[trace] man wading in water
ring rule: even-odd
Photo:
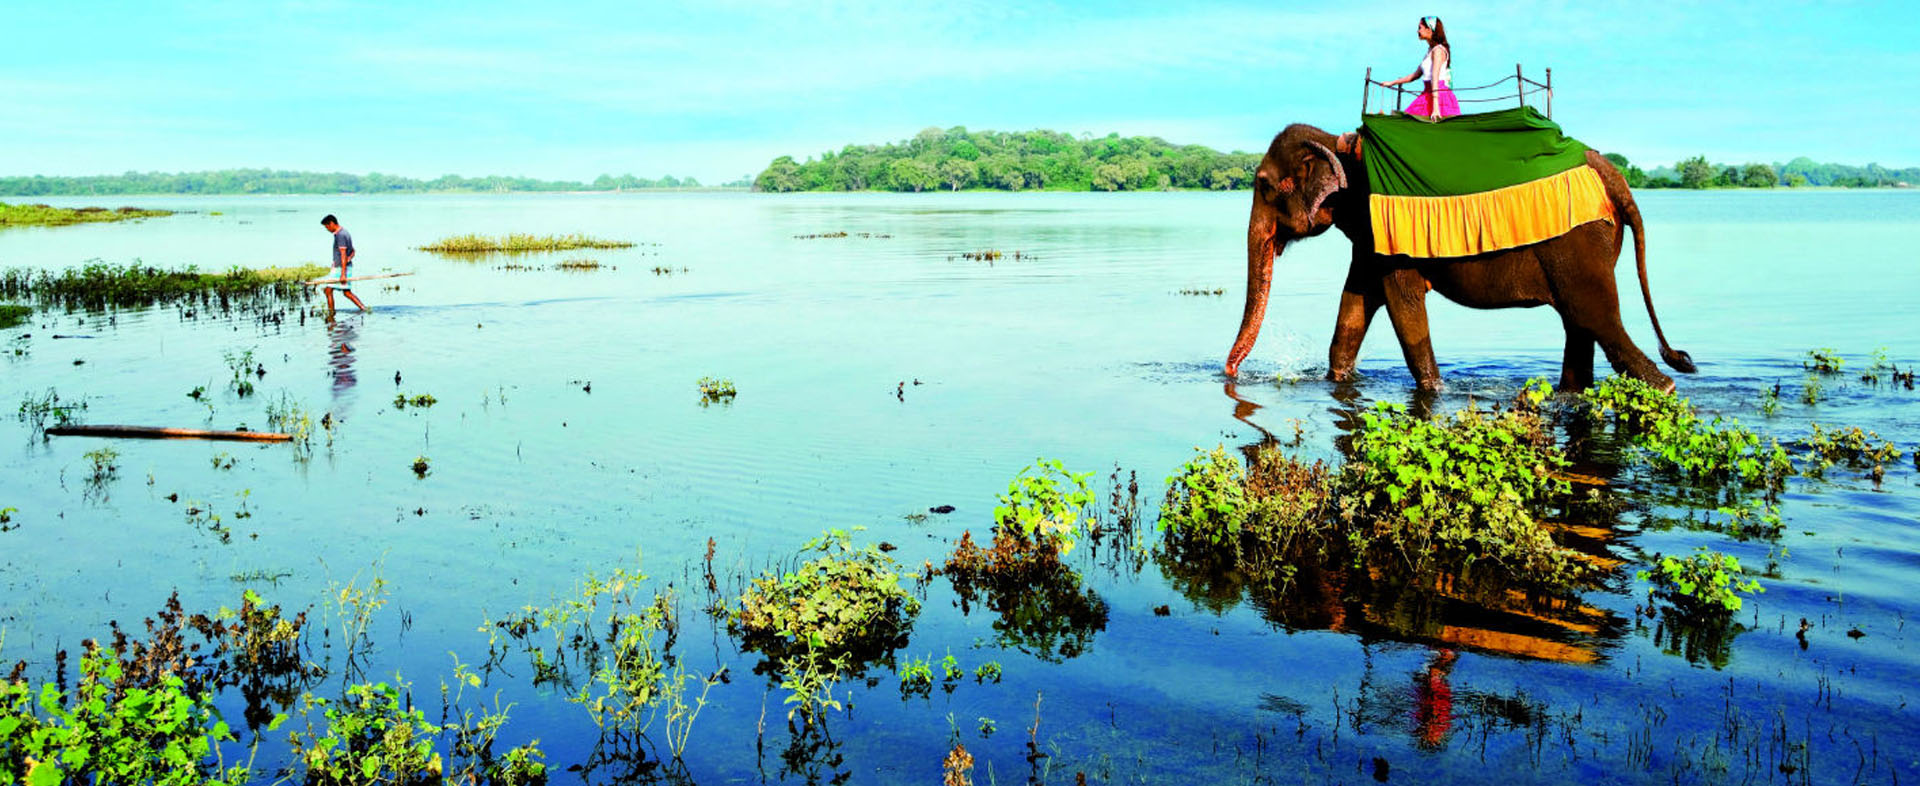
[[[334,290],[337,288],[363,312],[369,309],[355,296],[347,282],[351,275],[351,266],[355,253],[352,239],[349,233],[341,227],[334,215],[329,214],[321,220],[322,225],[331,233],[333,238],[330,248],[330,267],[338,267],[340,272],[338,285],[322,285],[327,303],[327,312],[330,318],[334,311]]]

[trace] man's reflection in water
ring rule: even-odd
[[[357,341],[358,319],[341,319],[328,322],[329,354],[328,372],[333,381],[332,390],[336,401],[356,384],[354,345]]]

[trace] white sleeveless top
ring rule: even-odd
[[[1450,56],[1448,60],[1448,64],[1439,67],[1437,74],[1434,67],[1434,50],[1438,47],[1430,47],[1420,66],[1420,72],[1425,79],[1450,84],[1451,80],[1450,67]]]

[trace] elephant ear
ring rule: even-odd
[[[1307,212],[1309,221],[1317,214],[1327,198],[1336,192],[1348,186],[1348,181],[1342,165],[1333,151],[1318,142],[1307,141],[1311,155],[1303,173],[1303,180],[1309,183],[1306,194],[1310,206]],[[1322,159],[1325,166],[1315,166],[1314,158]]]

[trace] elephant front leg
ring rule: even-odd
[[[1403,268],[1390,272],[1383,280],[1385,305],[1402,349],[1406,364],[1418,387],[1424,390],[1440,390],[1442,384],[1430,338],[1428,319],[1424,301],[1428,288],[1426,280],[1413,269]]]
[[[1378,274],[1356,259],[1350,268],[1348,278],[1343,290],[1329,352],[1329,360],[1327,377],[1330,381],[1343,382],[1351,380],[1355,372],[1358,354],[1373,317],[1385,301]]]

